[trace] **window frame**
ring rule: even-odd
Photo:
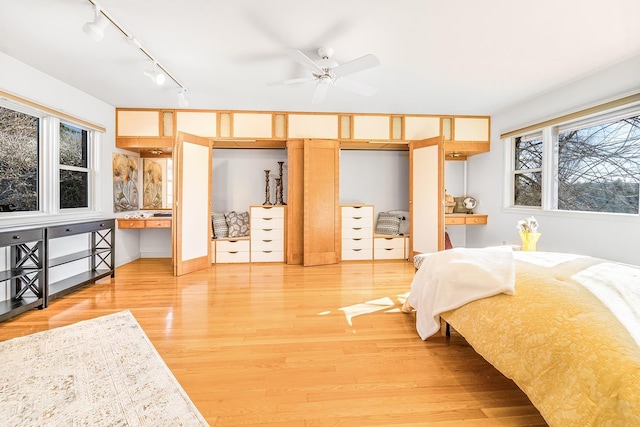
[[[627,220],[634,221],[640,217],[640,208],[638,213],[624,213],[560,210],[558,208],[558,135],[563,132],[609,122],[640,114],[640,103],[634,103],[614,109],[583,116],[563,122],[550,124],[536,129],[528,128],[521,133],[515,133],[501,139],[505,148],[505,172],[503,198],[503,211],[514,211],[564,217],[605,218],[609,217],[616,220]],[[527,136],[541,134],[543,141],[541,179],[542,190],[541,207],[515,205],[515,178],[516,174],[515,165],[515,141],[517,137]]]
[[[68,117],[60,117],[49,111],[44,111],[12,100],[0,99],[0,106],[39,118],[40,122],[38,152],[38,210],[30,211],[3,212],[0,216],[1,226],[38,224],[54,220],[58,220],[93,217],[100,213],[97,196],[97,173],[99,169],[99,132],[81,123],[74,121]],[[65,169],[86,171],[82,168],[60,165],[59,159],[60,145],[60,124],[66,124],[87,131],[87,202],[88,207],[72,208],[60,208],[60,170]]]

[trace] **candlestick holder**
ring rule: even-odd
[[[269,176],[270,170],[264,170],[265,174],[265,201],[262,205],[269,206],[273,204],[270,201],[270,195]]]
[[[283,192],[283,167],[284,161],[280,161],[278,162],[277,162],[279,166],[279,176],[280,184],[279,191],[277,188],[277,199],[279,195],[279,197],[280,203],[276,203],[282,205],[287,205],[284,201]]]

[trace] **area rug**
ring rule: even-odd
[[[14,426],[208,426],[206,422],[159,355],[130,311],[117,313],[30,335],[0,342],[0,421],[1,425]]]

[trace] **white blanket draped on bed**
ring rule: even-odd
[[[478,249],[458,248],[430,254],[418,255],[424,259],[412,282],[408,302],[416,311],[416,326],[419,336],[424,340],[435,333],[440,329],[439,314],[457,308],[469,302],[501,293],[511,295],[515,294],[515,270],[512,249],[508,245]]]

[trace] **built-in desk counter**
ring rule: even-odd
[[[483,225],[487,224],[488,219],[488,215],[484,214],[465,214],[453,213],[451,214],[445,214],[445,225]]]
[[[125,229],[148,229],[167,228],[171,228],[172,224],[172,217],[150,217],[148,218],[133,218],[129,219],[123,218],[118,218],[118,227]]]

